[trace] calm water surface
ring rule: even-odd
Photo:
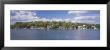
[[[45,30],[31,29],[11,29],[11,40],[100,40],[100,30],[94,30],[90,29],[86,30]]]

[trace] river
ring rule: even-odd
[[[39,29],[11,29],[11,40],[100,40],[100,30],[89,29],[85,30],[79,30],[81,29],[73,30],[55,30],[49,29],[51,30],[41,29],[43,30]]]

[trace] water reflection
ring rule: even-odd
[[[81,37],[81,33],[82,31],[81,30],[77,30],[76,33],[77,33],[76,36],[73,37],[78,40],[79,39],[80,41]]]

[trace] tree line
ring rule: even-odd
[[[51,21],[53,22],[47,21],[45,22],[41,21],[37,21],[33,22],[34,21],[30,22],[17,22],[13,25],[11,25],[11,29],[18,28],[28,28],[26,29],[30,28],[34,27],[32,28],[37,28],[50,29],[78,29],[79,26],[84,26],[84,28],[91,29],[93,29],[92,25],[93,26],[94,26],[99,29],[100,29],[100,24],[93,24],[83,23],[79,23],[65,22],[61,22]]]

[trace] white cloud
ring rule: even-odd
[[[26,11],[23,10],[19,11],[13,11],[11,12],[16,14],[13,16],[11,16],[12,24],[19,21],[26,22],[31,21],[38,20],[40,19],[36,16],[35,15],[36,13],[32,11]]]
[[[77,11],[68,11],[68,14],[76,14],[87,13],[89,11],[81,11],[77,10],[79,11],[75,10]]]
[[[37,17],[36,13],[32,11],[28,11],[23,10],[19,11],[13,11],[11,12],[17,14],[13,16],[11,16],[11,21],[12,19],[11,23],[14,24],[16,22],[23,22],[36,21],[63,21],[63,19],[55,18],[49,19],[45,18],[41,18]]]
[[[71,18],[61,19],[63,18],[54,18],[50,19],[44,18],[39,18],[34,11],[25,11],[21,10],[23,11],[13,11],[11,12],[17,14],[13,16],[11,16],[11,24],[14,24],[16,22],[20,22],[18,21],[24,22],[37,21],[61,21],[70,22],[74,22],[87,23],[96,23],[95,19],[99,19],[99,16],[81,16],[81,15]],[[68,13],[70,14],[75,13],[79,14],[82,13],[86,13],[88,11],[69,11]]]
[[[83,16],[80,14],[84,14],[89,12],[87,11],[81,11],[83,10],[79,11],[75,10],[77,11],[68,11],[68,14],[75,14],[77,16],[74,16],[71,20],[70,18],[71,22],[73,22],[86,23],[99,23],[95,20],[97,20],[101,17],[97,16]]]
[[[73,18],[76,20],[83,20],[90,19],[94,19],[99,16],[81,16]]]
[[[96,23],[96,19],[97,21],[99,18],[99,16],[77,16],[79,17],[75,17],[72,19],[76,22],[83,23]]]
[[[42,19],[39,19],[39,21],[45,21],[43,22],[48,21],[50,20],[45,18],[40,18]]]
[[[51,21],[63,21],[63,19],[56,18],[52,18]]]

